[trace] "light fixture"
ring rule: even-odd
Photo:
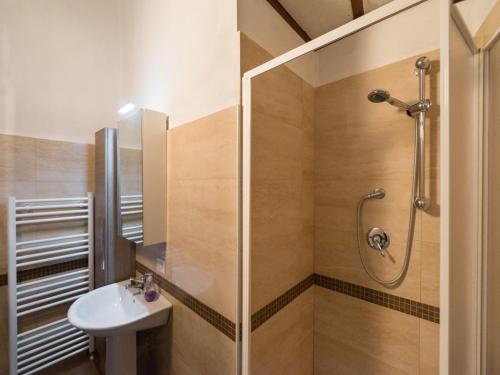
[[[132,103],[127,103],[118,110],[118,114],[119,113],[123,115],[124,115],[136,109],[136,105],[135,105]]]

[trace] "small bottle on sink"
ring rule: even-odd
[[[144,282],[145,282],[144,287],[144,297],[147,302],[151,302],[155,301],[158,297],[158,293],[155,288],[153,281],[153,275],[149,272],[144,274],[145,279]]]

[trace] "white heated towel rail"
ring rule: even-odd
[[[122,235],[127,239],[139,244],[143,243],[143,230],[142,219],[140,219],[140,223],[138,223],[137,217],[143,214],[143,195],[121,195],[121,201],[122,229]],[[128,224],[125,222],[131,222],[132,222]]]
[[[93,196],[90,192],[87,197],[48,199],[23,199],[9,198],[8,219],[8,269],[10,368],[10,375],[29,375],[37,372],[74,355],[86,351],[93,351],[93,339],[87,334],[71,325],[66,318],[55,320],[48,318],[40,325],[33,329],[20,332],[18,328],[18,319],[28,318],[52,308],[72,302],[93,288]],[[31,270],[36,273],[36,268],[87,258],[87,266],[67,271],[61,270],[46,276],[18,282],[18,271]],[[64,230],[64,235],[40,236],[44,228],[52,232]],[[26,236],[32,233],[31,238],[20,240],[21,235]],[[81,223],[82,225],[68,226],[68,222]]]

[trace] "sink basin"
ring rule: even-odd
[[[94,336],[106,337],[106,375],[136,374],[136,332],[142,330],[160,326],[166,324],[172,305],[167,299],[160,295],[156,301],[146,302],[143,294],[133,294],[138,289],[127,290],[125,286],[129,280],[109,285],[94,290],[81,297],[72,304],[68,312],[68,320],[74,326]]]
[[[134,332],[159,326],[166,323],[172,304],[161,295],[156,301],[146,302],[143,294],[133,295],[138,289],[127,290],[125,286],[129,281],[123,281],[118,283],[108,285],[94,290],[83,296],[73,303],[68,312],[69,322],[76,327],[97,337],[120,335],[129,332]]]

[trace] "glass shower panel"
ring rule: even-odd
[[[439,351],[439,228],[440,224],[439,181],[439,27],[437,2],[426,2],[377,24],[252,78],[251,84],[250,197],[250,374],[384,374],[400,371],[407,373],[437,374]],[[419,79],[414,75],[416,60],[424,56],[428,57],[432,69],[425,75],[424,97],[433,104],[425,110],[425,143],[423,171],[428,205],[424,210],[415,210],[412,190],[417,129],[415,118],[406,111],[419,103]],[[362,266],[360,252],[368,268],[381,279],[391,279],[403,269],[409,225],[411,229],[409,266],[400,283],[387,287],[373,281]],[[272,57],[255,42],[243,35],[241,56],[255,63],[258,57]],[[382,188],[386,194],[365,201],[360,222],[360,248],[358,252],[356,215],[359,200],[378,189]],[[379,103],[368,100],[368,94],[377,88],[391,94]],[[418,38],[413,32],[425,18],[429,28]],[[383,253],[376,245],[377,236],[383,234],[386,242]],[[411,210],[415,211],[415,223],[408,225]],[[398,30],[387,42],[387,30]]]

